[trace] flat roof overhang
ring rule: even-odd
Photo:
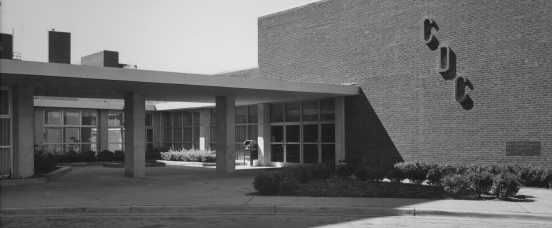
[[[215,102],[215,96],[235,96],[237,105],[298,100],[318,99],[328,97],[355,95],[359,94],[359,87],[351,86],[295,82],[258,78],[248,79],[225,76],[219,76],[143,70],[50,63],[0,59],[0,72],[2,85],[26,85],[35,87],[35,96],[73,97],[94,98],[107,98],[120,99],[130,92],[135,92],[145,96],[146,100],[200,102]]]

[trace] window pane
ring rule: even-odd
[[[97,112],[92,110],[86,110],[82,112],[82,125],[96,125],[97,123]]]
[[[320,107],[321,111],[320,116],[321,120],[334,120],[334,100],[332,99],[325,99],[320,102]]]
[[[236,123],[247,123],[248,107],[246,106],[239,106],[241,107],[236,107],[235,112],[235,119]]]
[[[323,124],[322,127],[322,142],[335,142],[335,133],[334,124]]]
[[[123,137],[122,133],[121,128],[109,128],[108,131],[108,142],[111,143],[122,143],[123,141]],[[113,151],[112,149],[111,151]]]
[[[303,121],[317,121],[318,119],[318,103],[317,101],[313,101],[311,102],[307,102],[303,103]]]
[[[97,135],[97,128],[92,128],[85,127],[81,128],[81,139],[83,143],[96,143]]]
[[[258,135],[257,134],[257,125],[249,125],[248,128],[248,139],[255,140],[256,140]]]
[[[270,104],[270,121],[273,122],[282,122],[283,120],[283,104]]]
[[[71,152],[80,153],[80,145],[78,144],[66,144],[65,147],[65,152]]]
[[[50,143],[61,143],[62,141],[62,129],[60,128],[45,128],[45,142]]]
[[[210,110],[210,124],[211,126],[215,126],[216,124],[216,114],[215,110]]]
[[[153,129],[149,128],[147,129],[146,130],[146,142],[153,142]]]
[[[173,142],[178,144],[183,142],[183,129],[181,128],[174,128],[173,133],[174,135]],[[190,140],[185,140],[188,141]],[[191,135],[190,136],[191,138]]]
[[[189,117],[189,115],[186,115],[186,117],[183,116],[183,113],[179,112],[174,112],[171,114],[173,121],[173,127],[177,128],[182,127],[184,120],[183,122],[183,118],[185,118]],[[185,113],[187,113],[186,111]]]
[[[333,144],[322,144],[322,162],[328,164],[335,164],[335,145]]]
[[[299,103],[289,103],[285,105],[286,109],[285,121],[288,122],[295,122],[300,120],[299,111]]]
[[[64,114],[64,121],[66,125],[80,125],[80,112],[69,111],[65,111]]]
[[[108,113],[108,126],[111,127],[118,127],[123,125],[123,113],[121,112],[112,112]]]
[[[298,125],[290,125],[286,126],[286,141],[289,142],[299,142],[300,132],[300,126]]]
[[[46,111],[46,118],[45,122],[46,124],[61,125],[62,123],[62,116],[61,112],[57,111]]]
[[[286,147],[286,162],[290,162],[299,163],[300,161],[300,149],[299,144],[287,144]]]
[[[192,112],[183,112],[182,115],[182,124],[186,126],[191,126],[193,121],[192,118]]]
[[[88,152],[92,151],[93,152],[97,152],[96,145],[97,144],[82,144],[81,147],[81,151],[84,152]]]
[[[280,144],[274,144],[272,145],[271,146],[271,161],[274,162],[283,162],[283,146]]]
[[[0,118],[0,146],[9,146],[10,144],[10,138],[11,134],[10,125],[10,119],[6,118]]]
[[[303,141],[306,142],[317,142],[318,140],[318,125],[314,125],[310,124],[312,125],[304,125],[303,128]]]
[[[9,102],[8,91],[6,90],[0,90],[0,114],[5,115],[9,114]]]
[[[152,122],[153,114],[150,112],[146,112],[145,119],[145,126],[152,126]]]
[[[250,107],[249,105],[248,114],[248,122],[251,123],[257,123],[257,106],[255,105],[251,105]]]
[[[183,129],[183,142],[191,142],[192,140],[192,127],[187,127]]]
[[[236,133],[235,138],[237,143],[240,143],[246,140],[247,139],[246,134],[247,126],[236,126],[235,131],[236,129],[235,135]]]
[[[62,146],[59,144],[55,144],[53,145],[46,145],[44,148],[46,153],[47,152],[55,155],[57,154],[61,154],[62,152]]]
[[[67,143],[79,143],[80,141],[79,130],[80,130],[79,128],[69,127],[68,128],[64,128],[64,138],[65,138],[64,142]]]
[[[112,143],[108,144],[108,150],[113,152],[117,151],[121,151],[123,150],[122,148],[122,144],[117,144]]]
[[[303,155],[304,163],[318,163],[318,145],[316,144],[304,144],[303,147]]]
[[[283,142],[283,126],[271,126],[271,142]]]

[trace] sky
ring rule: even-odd
[[[47,31],[52,29],[71,33],[71,64],[80,64],[80,57],[103,50],[118,51],[120,62],[135,65],[140,69],[206,74],[213,74],[257,67],[257,18],[264,15],[307,4],[318,0],[0,0],[0,33],[14,33],[14,51],[21,53],[22,60],[46,62],[48,57],[48,40]]]

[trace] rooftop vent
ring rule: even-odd
[[[71,40],[71,34],[66,32],[59,32],[54,30],[50,30],[48,35],[49,39],[49,62],[54,63],[65,63],[70,64]]]

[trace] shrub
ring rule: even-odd
[[[384,178],[386,173],[384,169],[380,167],[364,166],[366,167],[361,167],[357,169],[354,173],[354,174],[359,180],[366,181],[366,180],[373,181],[379,181]]]
[[[288,167],[283,169],[282,173],[284,176],[288,176],[292,177],[298,181],[302,183],[305,183],[312,179],[313,179],[313,172],[312,168],[308,167],[300,166],[296,166],[298,167]]]
[[[493,178],[493,182],[492,191],[496,196],[497,197],[501,199],[509,197],[512,197],[516,195],[520,188],[520,184],[516,175],[510,172],[505,172],[498,175],[497,175]]]
[[[178,150],[172,148],[168,150],[170,151],[165,152],[161,152],[160,155],[161,159],[165,160],[174,161],[179,161],[202,162],[215,162],[216,160],[216,153],[213,151],[201,150],[197,150],[193,149],[189,150],[184,149]]]
[[[354,167],[350,165],[338,165],[336,169],[336,174],[341,177],[350,177],[354,172]]]
[[[329,165],[325,164],[319,164],[313,167],[312,168],[313,179],[327,179],[332,175],[333,171],[331,167]]]
[[[398,169],[403,173],[405,177],[409,179],[415,183],[420,184],[426,179],[427,173],[431,166],[427,164],[419,162],[403,162],[401,163],[396,163],[394,167]]]
[[[493,184],[493,175],[486,170],[486,169],[479,166],[473,166],[468,169],[466,175],[469,182],[470,188],[478,194],[478,197],[481,197],[481,194],[486,193],[490,191]]]
[[[470,185],[468,180],[463,175],[457,174],[448,174],[443,177],[441,181],[442,186],[444,191],[450,193],[454,195],[462,195],[466,194],[470,192]]]
[[[36,151],[38,152],[35,152],[34,166],[36,174],[37,173],[48,173],[56,169],[57,163],[56,158],[51,154],[46,152],[40,151]]]
[[[401,182],[405,177],[405,175],[401,172],[402,171],[394,167],[390,169],[389,169],[387,173],[386,172],[386,177],[390,179],[390,181],[395,182]]]
[[[114,159],[114,153],[108,150],[104,150],[99,153],[98,152],[97,160],[100,161],[113,161]]]
[[[524,167],[521,167],[518,172],[517,175],[520,181],[524,186],[539,187],[547,187],[548,184],[546,180],[547,172],[545,169],[538,167],[533,167],[528,166]]]
[[[117,161],[122,162],[124,161],[124,152],[120,150],[117,150],[114,152],[113,161]]]
[[[297,179],[295,177],[287,175],[284,175],[279,178],[280,182],[279,183],[279,192],[277,192],[281,195],[289,195],[294,194],[299,187],[299,183]]]
[[[274,195],[278,193],[279,191],[280,180],[280,176],[273,173],[265,173],[255,176],[253,184],[255,189],[262,195]]]
[[[462,170],[457,167],[459,166],[454,166],[446,164],[444,165],[434,165],[430,166],[426,175],[426,178],[431,185],[437,186],[441,186],[441,181],[443,177],[449,174],[460,174]]]
[[[80,155],[80,161],[90,162],[94,162],[98,159],[96,157],[96,153],[93,151],[90,151],[86,152],[82,152]]]
[[[544,178],[548,188],[552,188],[552,169],[548,169],[545,174],[545,177]]]

